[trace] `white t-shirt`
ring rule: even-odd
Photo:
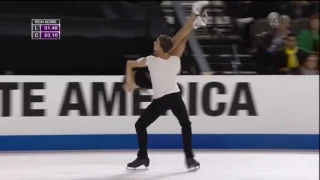
[[[150,72],[150,75],[153,88],[153,99],[161,98],[162,97],[168,94],[179,92],[180,92],[180,90],[177,84],[177,74],[180,72],[181,66],[180,58],[176,56],[171,56],[169,59],[165,60],[159,57],[152,56],[148,56],[147,58],[146,56],[146,67],[147,65]]]

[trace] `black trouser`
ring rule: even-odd
[[[145,110],[136,123],[135,126],[138,138],[139,150],[138,157],[143,158],[148,157],[147,148],[147,127],[151,125],[162,113],[170,109],[177,118],[182,128],[183,144],[184,151],[186,158],[193,158],[194,156],[192,150],[192,136],[191,123],[188,115],[187,110],[181,96],[181,92],[177,93],[174,93],[166,95],[158,99],[154,99],[151,103]]]

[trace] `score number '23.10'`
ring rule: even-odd
[[[60,33],[58,32],[41,32],[40,38],[41,37],[43,39],[60,38]]]

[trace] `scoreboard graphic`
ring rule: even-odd
[[[59,19],[32,19],[31,22],[31,38],[34,40],[59,40],[61,36],[61,25],[60,27],[61,20]]]

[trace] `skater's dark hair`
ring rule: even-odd
[[[164,35],[160,35],[159,38],[160,42],[160,46],[162,49],[164,53],[168,53],[172,48],[173,47],[173,43],[172,39],[168,36]]]

